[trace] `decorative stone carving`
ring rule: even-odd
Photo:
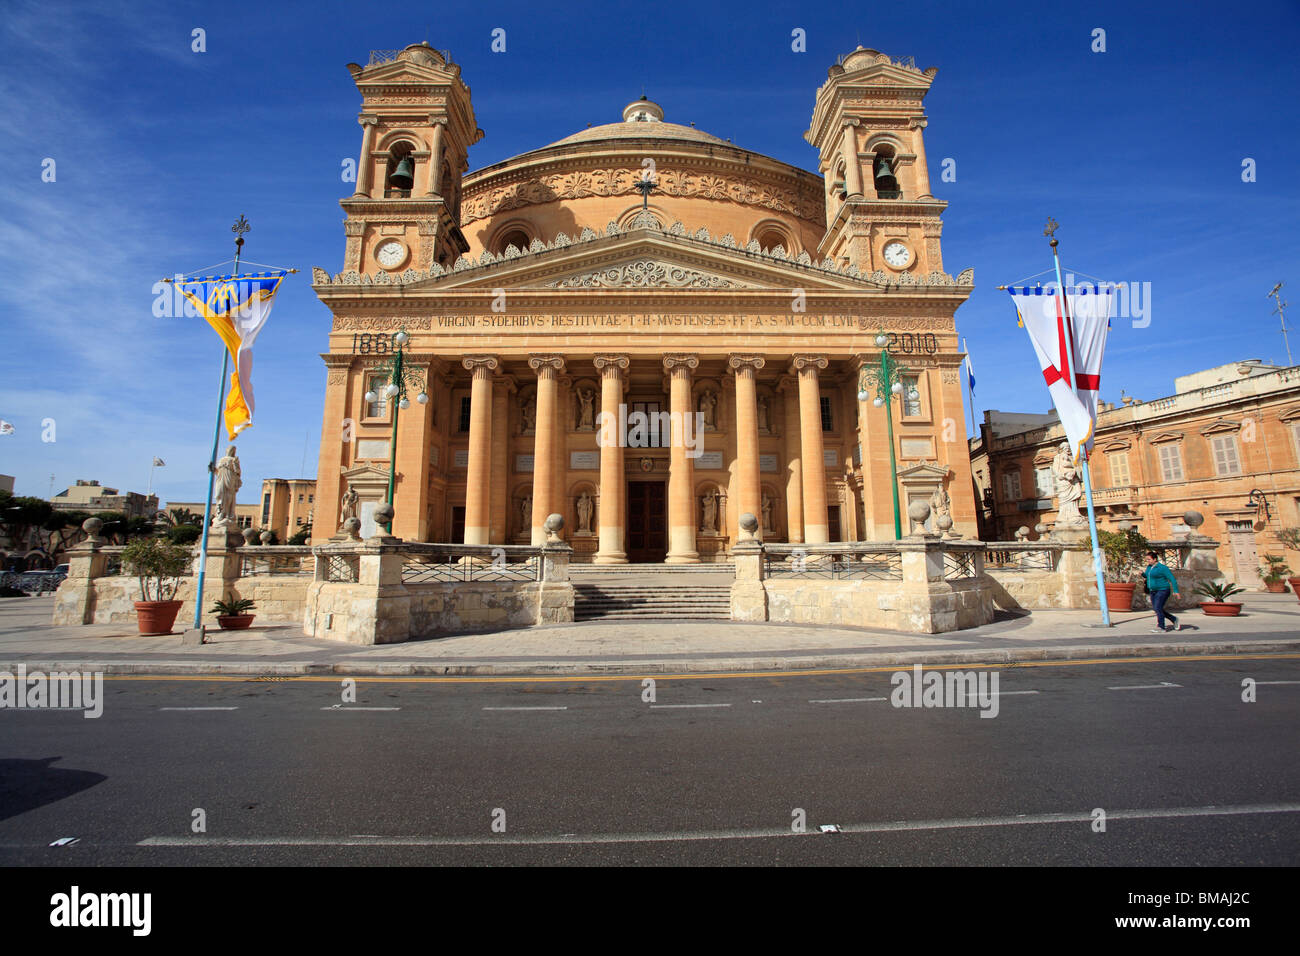
[[[346,526],[348,519],[357,519],[357,507],[359,495],[355,488],[349,487],[342,497],[342,508],[340,526],[341,529]]]
[[[1075,467],[1068,443],[1061,442],[1052,464],[1052,473],[1056,483],[1058,506],[1057,528],[1075,528],[1083,526],[1086,522],[1079,509],[1079,501],[1083,494],[1082,477],[1080,473]]]
[[[577,389],[577,396],[580,405],[578,414],[577,431],[594,431],[595,427],[594,417],[594,405],[596,394],[594,388]]]
[[[578,518],[577,534],[588,534],[592,532],[591,523],[593,512],[593,499],[585,490],[577,500],[576,507]]]
[[[763,493],[761,501],[762,521],[762,528],[765,533],[771,533],[773,530],[773,514],[774,502],[771,496]]]
[[[312,267],[313,283],[319,285],[330,284],[330,279],[329,274],[325,270],[318,267]]]
[[[236,515],[236,495],[242,485],[241,470],[235,445],[230,445],[225,455],[218,460],[215,465],[210,464],[209,468],[214,474],[213,494],[214,516],[211,525],[213,531],[235,527],[239,524]]]
[[[711,390],[707,389],[701,392],[698,402],[698,410],[703,416],[703,424],[706,431],[716,431],[716,411],[717,399],[716,394]]]
[[[528,434],[535,431],[536,421],[536,406],[535,395],[530,393],[522,402],[520,408],[520,428],[521,434]]]
[[[584,288],[634,288],[657,287],[717,289],[724,288],[742,288],[741,284],[732,280],[675,265],[645,259],[625,264],[550,282],[547,287],[563,289]]]
[[[716,534],[718,525],[718,512],[719,494],[715,490],[702,496],[701,501],[701,511],[702,517],[700,529],[704,533]]]

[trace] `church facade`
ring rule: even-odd
[[[342,200],[346,241],[342,271],[313,270],[313,288],[332,313],[314,528],[317,543],[337,533],[345,493],[353,490],[366,534],[392,483],[394,535],[409,540],[479,544],[540,544],[547,515],[559,512],[576,561],[689,563],[726,560],[746,511],[759,518],[763,540],[812,543],[894,538],[894,485],[903,511],[918,498],[952,518],[954,534],[977,535],[954,314],[973,289],[973,275],[945,273],[940,240],[944,202],[932,196],[925,151],[923,100],[936,73],[861,47],[840,59],[816,94],[807,140],[818,152],[818,172],[805,171],[666,118],[660,106],[644,98],[626,106],[619,121],[589,128],[541,148],[469,173],[469,150],[482,136],[460,68],[425,44],[349,66],[362,97],[362,140],[355,195]],[[903,368],[902,389],[886,407],[860,395],[863,371],[880,369],[882,332],[891,359]],[[406,375],[406,401],[383,394],[399,346]]]

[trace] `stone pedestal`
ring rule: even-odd
[[[737,542],[731,552],[735,567],[735,579],[731,589],[731,620],[736,621],[766,621],[768,616],[767,593],[763,583],[763,548],[760,541],[751,538]]]
[[[93,581],[104,575],[107,569],[107,556],[102,553],[103,539],[92,536],[68,552],[69,573],[56,592],[52,621],[53,625],[86,624],[93,623],[95,607]]]

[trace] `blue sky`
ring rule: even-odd
[[[257,424],[239,441],[249,502],[262,477],[297,477],[315,472],[329,315],[309,289],[311,266],[342,267],[341,163],[359,149],[358,96],[344,64],[425,39],[461,63],[485,137],[469,154],[474,169],[618,117],[622,106],[644,92],[664,106],[667,120],[687,123],[803,168],[815,169],[815,153],[801,138],[828,66],[859,43],[939,69],[927,106],[926,142],[935,195],[949,201],[943,239],[946,271],[975,267],[976,291],[956,317],[977,366],[976,409],[1045,411],[1050,403],[1027,340],[998,286],[1051,266],[1041,227],[1049,214],[1058,219],[1065,265],[1112,280],[1151,283],[1151,324],[1143,330],[1117,319],[1108,352],[1102,398],[1164,396],[1181,373],[1243,358],[1286,361],[1268,289],[1286,279],[1300,330],[1296,227],[1300,206],[1297,48],[1300,3],[1271,0],[1232,5],[1180,2],[815,4],[546,4],[503,2],[466,10],[443,4],[271,3],[71,3],[6,0],[0,30],[0,414],[17,432],[0,439],[0,473],[17,476],[17,493],[43,495],[83,478],[143,491],[154,454],[168,461],[153,483],[165,500],[202,498],[220,358],[216,337],[201,320],[154,318],[152,285],[162,277],[230,258],[230,224],[243,213],[252,224],[245,256],[254,262],[297,267],[256,347]],[[495,27],[507,30],[506,54],[489,51]],[[956,160],[956,182],[938,181],[943,158]],[[807,53],[791,52],[791,30],[806,30]],[[205,29],[207,52],[191,52],[192,29]],[[1106,53],[1090,51],[1095,28],[1106,30]],[[1256,161],[1257,182],[1241,182],[1245,157]],[[45,158],[56,160],[56,182],[40,181]],[[55,442],[41,441],[44,419],[54,419]]]

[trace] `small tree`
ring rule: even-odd
[[[1272,555],[1266,554],[1262,556],[1265,563],[1258,571],[1265,583],[1272,584],[1285,580],[1290,575],[1291,569],[1285,564],[1285,555]]]
[[[189,549],[160,538],[136,538],[124,547],[121,557],[123,568],[138,577],[143,602],[172,601],[180,583],[180,577],[185,573],[190,561]]]
[[[166,538],[173,543],[181,545],[191,544],[201,537],[202,530],[198,525],[188,524],[178,524],[167,529]]]
[[[1283,527],[1276,532],[1276,536],[1285,549],[1290,550],[1300,551],[1300,527]]]
[[[1142,567],[1142,559],[1149,547],[1147,539],[1134,528],[1129,528],[1124,531],[1111,532],[1102,530],[1098,531],[1099,543],[1106,558],[1105,581],[1112,583],[1125,583],[1133,581]]]

